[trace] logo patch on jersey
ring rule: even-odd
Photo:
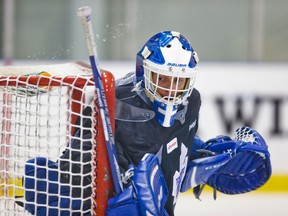
[[[196,120],[194,120],[190,126],[189,124],[189,131],[193,128],[194,128],[196,124]]]
[[[167,154],[169,154],[170,153],[178,147],[177,137],[174,138],[174,139],[170,141],[167,145]]]

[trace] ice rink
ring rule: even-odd
[[[79,62],[89,64],[93,53],[100,69],[111,72],[116,80],[139,68],[139,63],[146,65],[141,56],[155,63],[150,72],[164,71],[166,62],[172,77],[177,76],[172,67],[186,67],[186,54],[191,51],[185,38],[182,48],[188,48],[175,57],[168,51],[164,51],[164,45],[170,47],[172,41],[158,44],[158,48],[150,49],[149,37],[159,31],[170,31],[175,36],[178,31],[190,41],[194,58],[197,51],[197,76],[193,88],[198,89],[201,96],[201,107],[195,121],[189,126],[197,126],[197,134],[204,142],[223,134],[235,139],[237,127],[248,126],[260,133],[267,144],[270,156],[265,155],[265,159],[271,159],[271,176],[266,185],[252,192],[238,195],[227,195],[217,191],[217,199],[213,200],[213,191],[207,186],[198,201],[191,191],[179,194],[175,211],[175,216],[288,216],[288,42],[288,0],[212,1],[150,1],[131,0],[119,1],[106,0],[34,1],[0,0],[0,76],[31,74],[24,72],[23,67],[42,66],[32,73],[46,73],[50,76],[68,76],[79,75],[79,71],[69,67],[62,71],[56,65]],[[17,87],[10,85],[6,88],[0,83],[0,215],[22,215],[22,207],[16,206],[14,196],[28,198],[27,194],[23,197],[26,181],[23,188],[25,162],[37,156],[58,160],[63,151],[80,139],[72,137],[78,126],[74,124],[78,108],[82,111],[94,94],[94,86],[80,88],[74,81],[73,87],[64,82],[55,82],[64,87],[64,95],[60,94],[58,84],[51,87],[46,86],[50,82],[40,83],[41,77],[36,87],[37,92],[20,81]],[[92,162],[97,165],[97,175],[90,175],[92,194],[91,199],[96,196],[102,200],[110,195],[108,189],[105,194],[98,191],[106,188],[98,182],[102,166],[105,171],[105,182],[112,180],[109,171],[99,155],[106,156],[96,147],[93,141]],[[86,14],[86,22],[94,29],[89,39],[86,30],[78,16],[80,7],[87,6],[93,11]],[[187,168],[183,162],[175,173],[177,189],[181,184]],[[174,140],[170,133],[158,134],[167,139],[167,147]],[[55,97],[38,97],[38,95],[50,95],[50,90],[55,92]],[[91,134],[102,138],[98,126],[96,130]],[[17,66],[4,72],[2,66]],[[85,136],[80,133],[84,151]],[[96,139],[98,147],[106,142]],[[157,58],[164,60],[165,64],[155,62]],[[190,71],[182,68],[184,77]],[[107,135],[106,122],[101,122]],[[86,42],[92,42],[93,47],[87,47]],[[179,93],[177,97],[182,98],[186,93]],[[69,149],[69,160],[74,150]],[[115,103],[111,101],[108,105],[110,109]],[[99,115],[94,122],[101,123]],[[79,131],[86,130],[81,123]],[[64,171],[62,176],[72,177]],[[44,174],[49,180],[50,171]],[[185,116],[181,114],[181,120],[186,121]],[[122,120],[134,121],[128,117]],[[97,203],[99,209],[106,209]],[[55,75],[51,70],[55,65]],[[187,78],[186,85],[192,80]],[[34,178],[40,178],[34,172]],[[189,104],[194,112],[194,105]],[[81,68],[82,73],[88,69]],[[33,200],[39,203],[38,197]],[[17,92],[14,96],[9,92]],[[73,172],[70,165],[68,171]],[[83,186],[83,192],[88,189]],[[156,92],[161,96],[161,91]]]
[[[288,193],[265,193],[251,192],[246,194],[236,195],[226,195],[218,193],[216,202],[213,198],[213,194],[208,192],[207,192],[200,197],[201,201],[194,198],[192,192],[188,192],[180,195],[176,207],[176,216],[209,216],[207,215],[216,216],[288,216]]]

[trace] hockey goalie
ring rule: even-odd
[[[179,192],[184,192],[193,187],[195,194],[198,199],[202,189],[201,185],[207,184],[216,190],[228,194],[236,194],[245,193],[258,188],[267,182],[271,174],[270,156],[265,141],[258,132],[248,127],[240,127],[236,132],[234,140],[227,136],[219,136],[204,142],[196,136],[199,119],[199,112],[201,103],[200,94],[197,89],[193,88],[197,70],[198,56],[187,39],[178,32],[164,31],[151,37],[137,54],[136,71],[117,81],[116,97],[118,101],[115,137],[119,163],[123,174],[126,170],[126,175],[130,181],[131,186],[121,194],[110,200],[108,208],[108,215],[116,215],[127,212],[138,197],[137,208],[138,215],[173,215]],[[156,174],[154,170],[157,165],[151,166],[147,158],[147,153],[152,157],[156,157],[159,163]],[[127,199],[127,191],[134,191],[134,195]],[[144,163],[148,164],[144,175],[142,169]],[[164,180],[155,181],[155,176],[161,180],[164,176]],[[134,170],[134,177],[130,170]]]
[[[184,192],[193,187],[195,196],[199,198],[203,185],[207,184],[217,191],[227,194],[239,194],[258,189],[268,181],[271,175],[271,165],[269,151],[264,139],[257,131],[248,127],[239,127],[234,138],[226,136],[218,136],[205,142],[196,136],[198,126],[201,101],[200,94],[194,86],[197,71],[198,57],[188,40],[178,32],[170,31],[163,31],[151,37],[137,54],[136,67],[136,72],[128,74],[124,77],[116,81],[116,114],[115,141],[117,153],[117,162],[120,166],[122,190],[109,200],[106,215],[173,215],[179,192]],[[73,161],[90,160],[91,154],[81,154],[76,149],[91,149],[91,133],[87,130],[79,129],[76,133],[76,137],[85,136],[88,141],[80,144],[77,138],[71,140],[67,149],[56,163],[48,163],[50,167],[60,167],[61,172],[52,171],[47,179],[48,183],[41,186],[61,190],[61,194],[67,193],[71,190],[62,186],[51,184],[51,180],[59,176],[62,183],[71,178],[77,184],[91,181],[90,177],[81,175],[89,172],[91,166],[82,167],[63,159],[72,157]],[[27,210],[34,214],[40,215],[52,206],[70,206],[74,209],[81,208],[90,208],[91,203],[84,203],[76,197],[91,196],[89,188],[84,190],[76,189],[72,192],[76,198],[72,200],[58,200],[57,197],[50,196],[49,205],[37,207],[31,205],[26,206]],[[46,158],[37,158],[27,162],[24,188],[28,188],[34,183],[29,180],[29,175],[37,170],[37,176],[42,177],[46,171],[44,168],[36,170],[33,164],[47,164]],[[91,108],[87,107],[83,112],[87,118],[79,119],[78,124],[83,121],[83,128],[91,128]],[[38,192],[30,192],[25,199],[34,200]],[[79,173],[79,177],[71,177],[67,173],[68,168],[74,173]],[[41,203],[41,199],[36,199],[36,203]],[[50,216],[54,212],[49,212]]]

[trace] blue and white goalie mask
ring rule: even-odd
[[[137,82],[141,82],[146,95],[150,101],[153,108],[156,114],[157,121],[164,127],[169,127],[173,125],[175,117],[179,107],[182,103],[184,106],[187,102],[187,98],[191,95],[196,75],[197,67],[198,57],[187,39],[178,32],[169,31],[165,31],[157,34],[148,40],[142,49],[137,53],[136,72]]]

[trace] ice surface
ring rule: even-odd
[[[218,193],[217,199],[213,200],[212,193],[206,192],[200,197],[202,201],[195,199],[191,191],[180,195],[176,206],[175,215],[178,216],[241,216],[284,216],[288,215],[288,194],[282,193],[269,193],[251,192],[246,194],[234,195],[227,195]]]

